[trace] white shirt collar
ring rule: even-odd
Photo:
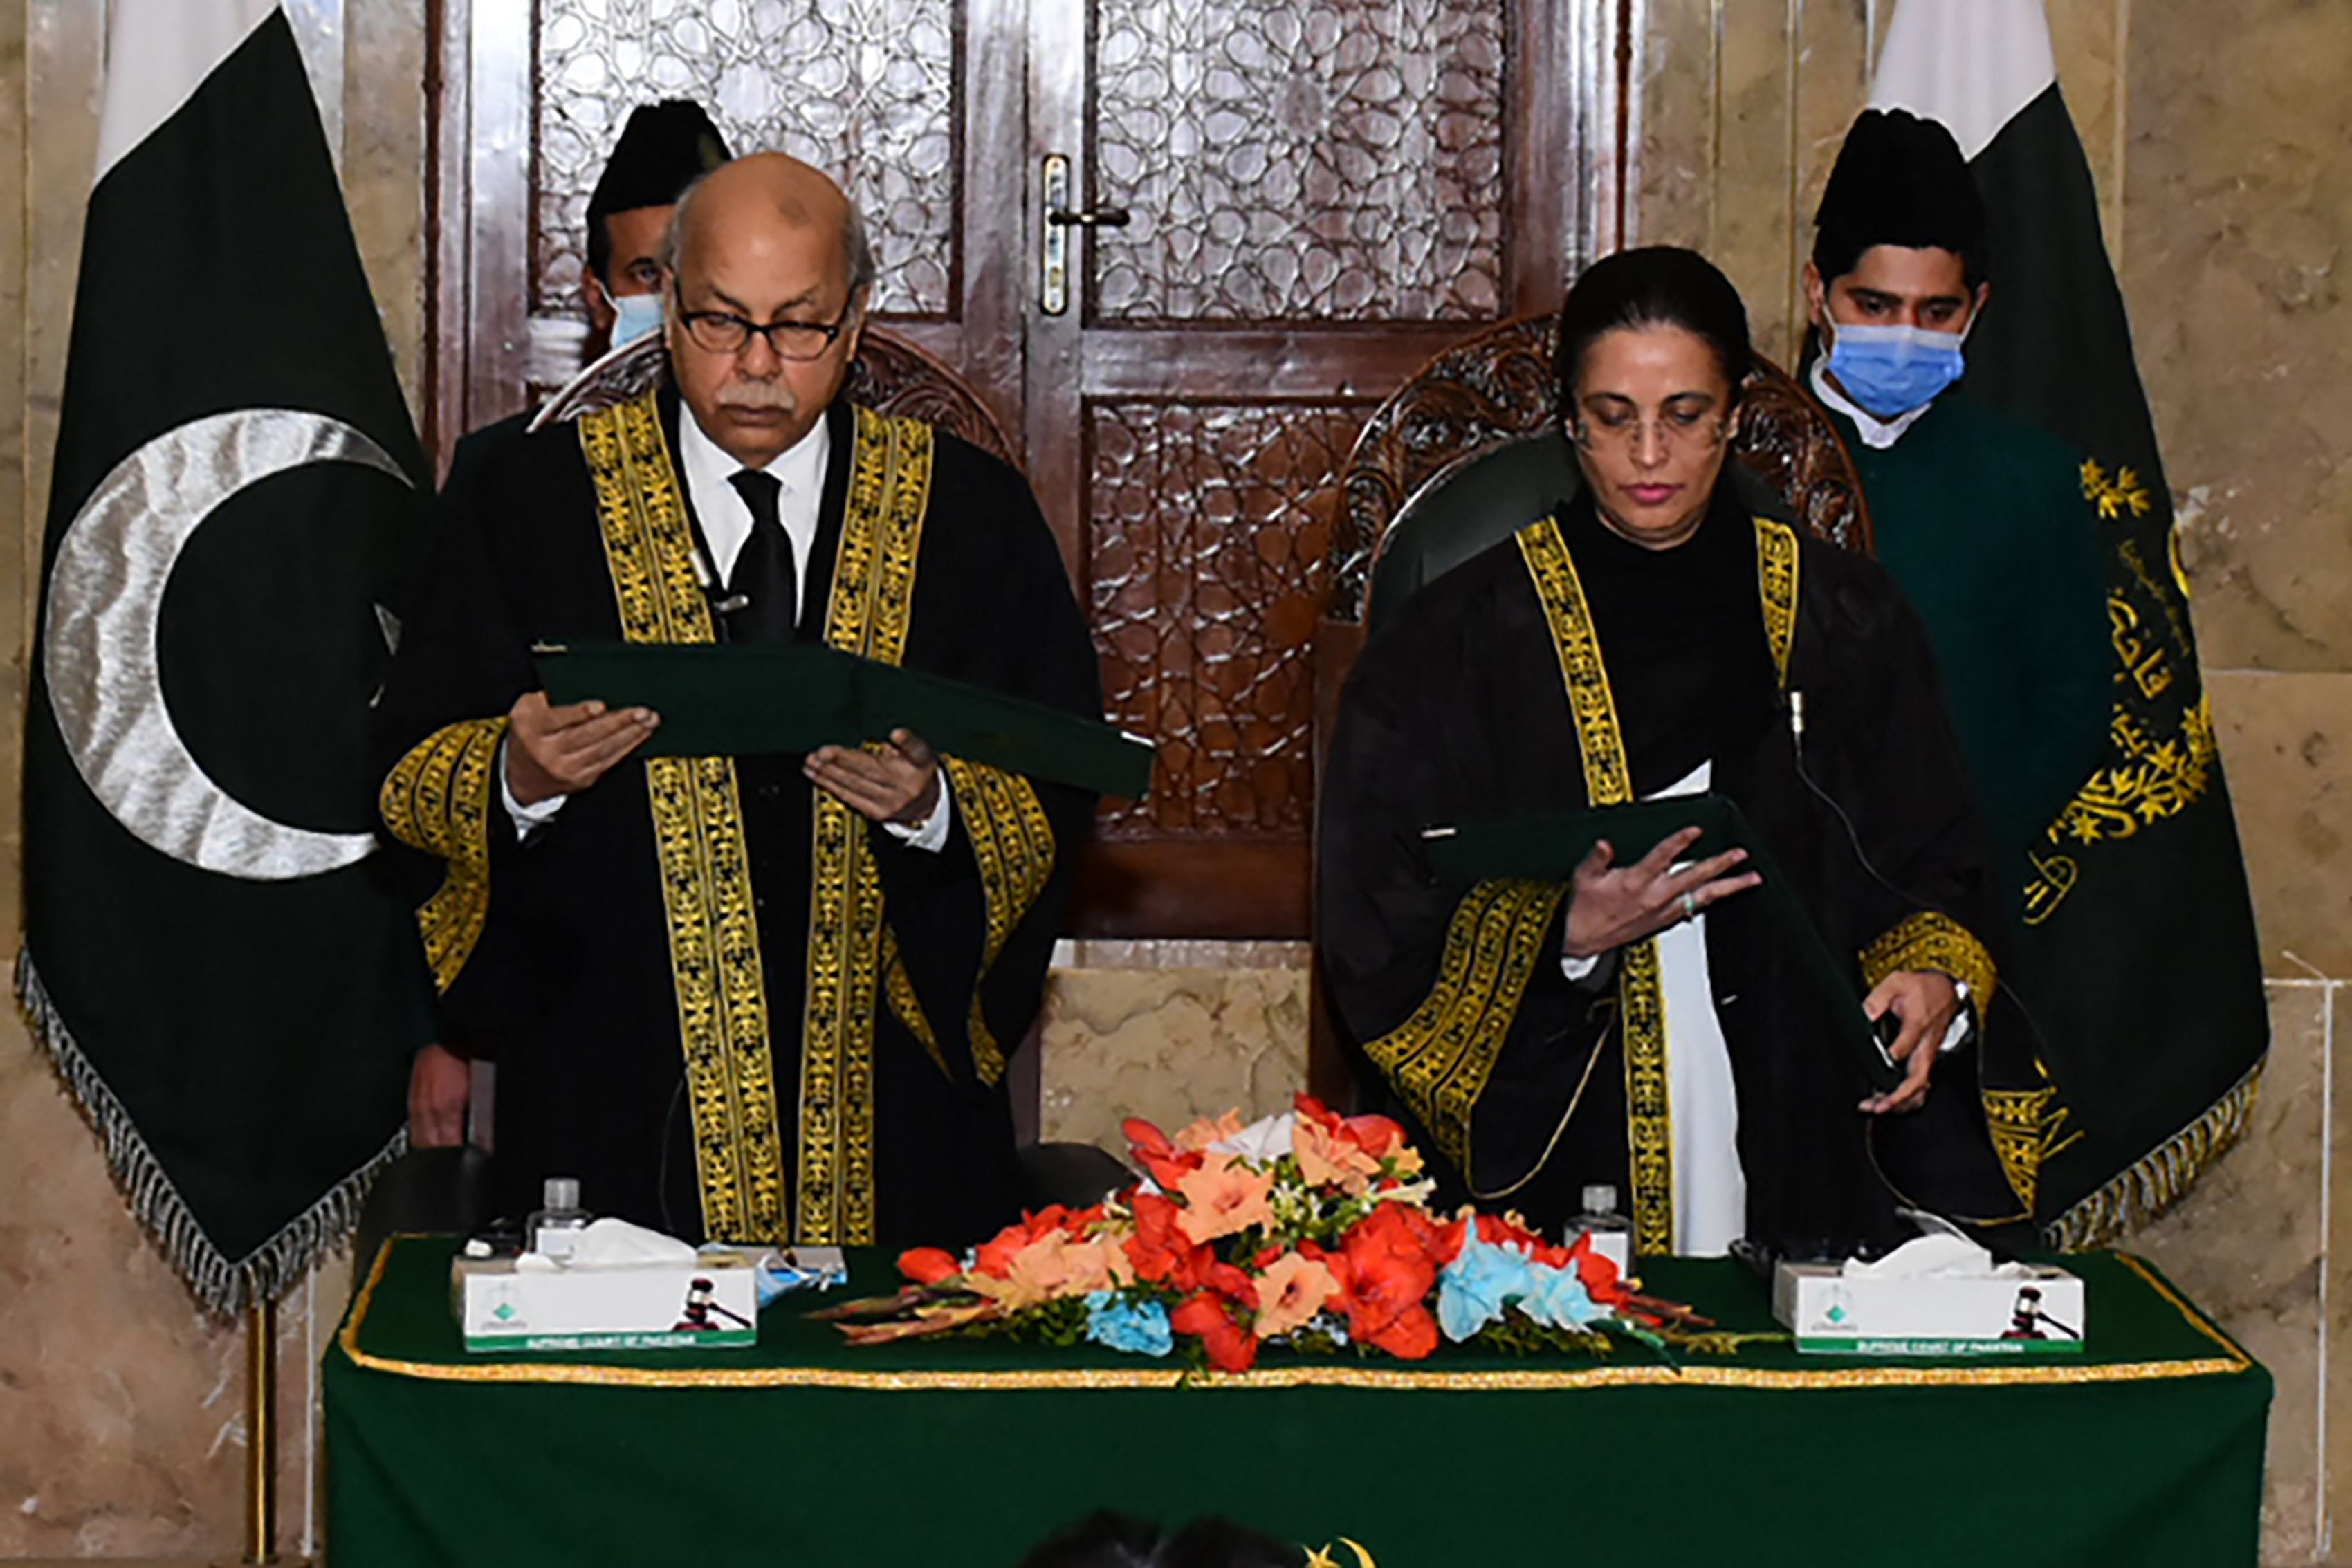
[[[1823,355],[1814,359],[1809,379],[1813,392],[1822,402],[1853,420],[1864,444],[1874,449],[1888,449],[1934,405],[1934,400],[1888,420],[1883,420],[1853,402],[1831,382],[1827,373],[1827,356]]]
[[[751,528],[751,510],[730,481],[747,466],[730,455],[699,426],[690,409],[681,403],[677,457],[682,483],[710,551],[712,567],[722,582],[731,574],[733,563]],[[794,547],[796,573],[805,584],[808,560],[815,542],[824,486],[830,458],[829,419],[821,417],[806,435],[761,469],[780,481],[779,518]]]

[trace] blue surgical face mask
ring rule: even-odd
[[[1966,333],[1938,332],[1910,326],[1836,324],[1830,328],[1832,334],[1827,368],[1853,402],[1881,419],[1892,419],[1927,404],[1960,378],[1965,369],[1962,347]]]
[[[614,346],[617,347],[659,332],[663,327],[665,316],[663,298],[659,292],[619,296],[613,300],[616,315],[611,340]]]
[[[615,319],[610,336],[610,346],[615,349],[662,330],[665,314],[662,291],[615,296],[599,279],[598,284],[615,312]]]

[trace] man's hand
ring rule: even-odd
[[[417,1052],[413,1064],[408,1100],[409,1141],[412,1147],[456,1147],[465,1143],[471,1076],[470,1063],[438,1044],[427,1044]]]
[[[1900,1032],[1889,1049],[1890,1056],[1907,1066],[1903,1082],[1890,1092],[1863,1100],[1859,1109],[1873,1114],[1916,1111],[1927,1096],[1931,1073],[1961,1002],[1954,981],[1943,974],[1926,971],[1897,971],[1885,977],[1864,999],[1864,1009],[1874,1021],[1891,1012],[1900,1020]]]
[[[1674,873],[1674,862],[1703,836],[1695,826],[1672,834],[1633,865],[1612,869],[1614,849],[1606,840],[1598,842],[1572,874],[1564,949],[1569,957],[1586,958],[1652,935],[1693,915],[1722,899],[1759,884],[1759,873],[1733,870],[1748,858],[1745,849],[1735,849]]]
[[[828,745],[807,756],[803,772],[812,783],[874,821],[915,826],[927,821],[940,800],[939,761],[931,748],[911,731],[902,728],[892,731],[889,745],[877,752]]]
[[[648,738],[660,720],[651,710],[640,707],[608,713],[604,703],[593,700],[562,706],[551,706],[544,693],[533,691],[519,698],[509,712],[509,741],[506,754],[507,786],[518,803],[527,806],[587,788]]]

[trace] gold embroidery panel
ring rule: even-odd
[[[442,858],[447,864],[442,884],[416,913],[421,940],[437,989],[446,992],[460,975],[486,928],[490,891],[488,811],[493,787],[492,769],[509,723],[502,717],[459,722],[436,732],[404,755],[389,773],[379,793],[379,810],[391,831],[404,842]]]
[[[1998,978],[1993,960],[1982,943],[1957,921],[1932,910],[1912,915],[1876,939],[1860,956],[1865,987],[1874,988],[1890,974],[1901,971],[1926,971],[1941,973],[1968,985],[1980,1009],[1990,1007]]]
[[[1664,1010],[1654,941],[1642,941],[1622,949],[1619,988],[1621,1039],[1623,1050],[1633,1245],[1642,1253],[1668,1253],[1673,1248],[1672,1110],[1667,1086]],[[1597,806],[1629,802],[1634,796],[1613,695],[1580,580],[1555,520],[1548,517],[1520,531],[1517,539],[1552,634],[1582,758],[1589,803]]]
[[[861,1245],[871,1240],[875,1224],[874,1048],[885,910],[864,818],[821,790],[813,797],[811,904],[801,1072],[802,1096],[797,1241]],[[920,422],[887,418],[857,408],[852,470],[825,626],[827,645],[892,664],[903,656],[931,472],[933,432]]]
[[[986,919],[983,952],[975,980],[968,1023],[975,1071],[982,1082],[992,1085],[1002,1080],[1006,1060],[983,1015],[981,989],[1013,932],[1049,881],[1055,866],[1055,848],[1051,823],[1028,779],[993,768],[948,758],[945,764],[957,810],[963,820],[982,882]]]
[[[705,1230],[711,1237],[747,1241],[788,1239],[786,1187],[763,969],[735,768],[727,758],[659,758],[644,763],[667,926]],[[714,637],[709,606],[694,573],[691,532],[654,396],[648,395],[582,418],[579,437],[596,488],[604,549],[624,637],[633,643],[708,643]]]
[[[1800,548],[1794,530],[1777,521],[1760,517],[1753,519],[1758,551],[1759,594],[1768,641],[1781,689],[1788,687],[1798,603]]]

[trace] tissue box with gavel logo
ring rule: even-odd
[[[536,1254],[456,1259],[451,1272],[452,1304],[468,1352],[746,1347],[757,1342],[757,1267],[751,1253],[713,1249],[698,1251],[685,1243],[613,1220],[599,1220],[583,1234],[577,1252],[562,1262]]]
[[[1774,1271],[1774,1314],[1790,1331],[1802,1353],[1879,1356],[2040,1356],[2081,1354],[2087,1329],[2083,1283],[2078,1277],[2055,1267],[2013,1262],[1997,1264],[1974,1244],[1948,1236],[1927,1236],[1874,1262],[1781,1262]]]

